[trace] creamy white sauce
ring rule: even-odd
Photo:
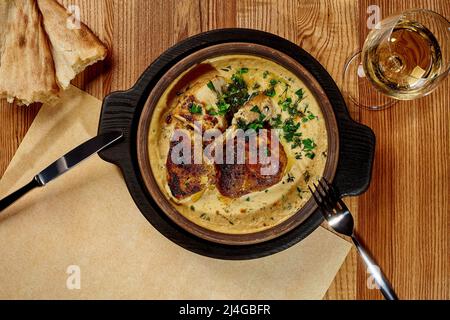
[[[326,162],[326,154],[328,147],[326,127],[324,118],[316,99],[306,85],[292,73],[281,66],[269,60],[249,55],[228,55],[204,61],[215,67],[218,74],[229,80],[233,73],[240,68],[248,68],[248,73],[243,74],[244,79],[247,83],[250,93],[256,82],[261,86],[257,90],[263,91],[269,87],[271,78],[282,82],[275,86],[276,94],[272,99],[275,106],[279,108],[283,121],[289,117],[287,111],[281,111],[279,104],[279,96],[285,89],[284,83],[289,83],[288,95],[295,98],[295,91],[302,88],[305,97],[300,104],[300,109],[307,105],[312,115],[318,117],[301,124],[300,130],[304,139],[309,138],[316,143],[314,160],[303,156],[301,160],[296,159],[295,154],[298,150],[291,149],[292,143],[287,143],[283,138],[283,131],[279,129],[279,136],[289,160],[286,174],[280,182],[264,191],[252,193],[237,199],[224,198],[213,185],[202,194],[200,198],[196,197],[192,200],[182,204],[176,203],[171,195],[167,185],[166,170],[166,161],[173,127],[165,123],[166,117],[175,104],[167,101],[168,95],[176,81],[167,89],[158,102],[153,115],[149,133],[149,144],[151,168],[159,187],[167,198],[181,214],[193,222],[205,228],[224,233],[233,234],[242,234],[258,232],[267,229],[284,221],[300,210],[311,197],[305,179],[306,172],[310,177],[309,184],[320,178],[323,174]]]

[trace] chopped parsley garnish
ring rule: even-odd
[[[267,90],[265,90],[264,94],[269,97],[274,97],[276,94],[275,88],[273,87],[268,88]]]
[[[247,73],[248,73],[249,69],[245,67],[244,67],[240,69],[236,72],[241,75]]]
[[[288,110],[291,106],[292,102],[292,100],[289,96],[289,98],[287,98],[283,101],[284,100],[280,100],[278,103],[282,108],[283,112],[284,111]]]
[[[260,129],[264,128],[264,125],[266,118],[265,114],[262,113],[257,105],[256,105],[252,107],[250,111],[259,114],[259,115],[258,119],[252,122],[247,124],[243,119],[239,119],[237,120],[237,124],[238,128],[245,130],[252,129],[256,131]]]
[[[247,124],[246,122],[241,119],[239,119],[238,122],[238,126],[239,128],[244,130],[245,131],[251,129],[255,131],[259,131],[259,129],[263,129],[264,127],[264,122],[260,120],[259,119]]]
[[[273,79],[271,80],[270,81],[270,87],[265,90],[264,93],[264,94],[269,97],[273,97],[276,95],[275,86],[278,84],[278,80]]]
[[[313,159],[315,158],[315,153],[313,152],[308,152],[304,155],[307,157],[312,160]]]
[[[247,129],[254,129],[252,130],[258,131],[259,129],[263,129],[264,126],[262,122],[256,121],[253,122],[247,125]]]
[[[307,153],[304,155],[310,159],[314,159],[315,158],[315,154],[313,151],[316,147],[317,146],[313,140],[311,139],[304,139],[303,141],[302,139],[303,147],[303,151],[304,151]]]
[[[189,108],[190,113],[195,114],[202,114],[202,106],[198,104],[194,103],[192,103]]]
[[[207,105],[206,108],[207,115],[208,114],[214,116],[218,115],[219,114],[218,111],[216,111],[215,107],[211,105]]]
[[[247,85],[240,73],[236,73],[231,76],[232,81],[227,87],[224,94],[219,98],[219,104],[223,104],[218,106],[219,110],[226,110],[225,114],[229,111],[234,113],[249,100],[250,94],[249,96]]]
[[[301,142],[303,142],[304,150],[307,151],[312,151],[316,146],[315,142],[311,139],[307,138],[309,139],[305,139]]]
[[[227,103],[223,101],[219,101],[218,105],[217,103],[218,110],[218,114],[221,115],[225,115],[227,113],[230,108],[230,104]]]
[[[299,112],[297,108],[297,103],[292,104],[292,99],[289,97],[284,100],[280,100],[279,103],[279,104],[282,108],[283,111],[287,111],[290,116],[294,116],[299,115]]]
[[[302,134],[297,132],[297,131],[300,127],[300,123],[295,124],[293,119],[291,118],[285,121],[282,130],[283,128],[284,137],[287,142],[292,142],[295,136],[296,138]]]
[[[277,117],[271,119],[270,124],[273,128],[280,128],[282,124],[281,115],[282,114],[278,114]]]
[[[290,173],[288,173],[287,182],[290,183],[295,181],[295,177]]]
[[[301,89],[298,89],[295,93],[300,101],[301,100],[302,100],[304,96],[304,92],[303,88],[299,88]]]
[[[292,105],[291,107],[289,107],[288,111],[289,115],[294,116],[300,115],[299,114],[299,112],[296,106],[296,104]]]
[[[263,113],[261,111],[257,105],[256,105],[252,107],[251,111],[259,114],[259,119],[256,121],[261,122],[262,122],[266,119],[266,115]]]
[[[234,73],[231,78],[232,82],[229,86],[228,89],[228,91],[232,93],[243,89],[247,89],[247,86],[241,74],[239,73]]]
[[[293,142],[291,146],[292,150],[293,149],[299,148],[302,144],[302,140],[301,138],[302,134],[300,131],[300,134],[298,136],[294,137]]]
[[[260,114],[261,112],[258,106],[256,104],[255,107],[254,105],[250,111]]]
[[[260,88],[262,86],[258,83],[255,83],[252,88],[254,90],[256,90]]]
[[[297,131],[300,127],[300,123],[296,123],[292,117],[285,121],[282,128],[283,130],[283,137],[287,142],[292,143],[291,146],[292,149],[296,149],[301,148],[301,152],[296,152],[294,157],[298,160],[302,159],[303,155],[310,159],[314,159],[316,155],[313,151],[317,146],[313,140],[309,138],[305,139],[302,139],[302,132]]]
[[[269,70],[268,72],[267,70],[263,72],[263,78],[266,79],[269,74]]]
[[[191,211],[195,211],[195,208],[192,204],[190,207]]]
[[[209,81],[207,84],[207,86],[211,91],[216,92],[216,88],[215,88],[213,83],[211,82],[213,81]]]
[[[309,105],[307,104],[306,103],[304,109],[301,113],[302,118],[302,122],[305,123],[311,120],[318,119],[318,117],[312,113],[309,109]]]

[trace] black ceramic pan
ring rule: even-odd
[[[368,187],[370,182],[375,143],[375,136],[369,128],[353,121],[350,117],[343,98],[334,81],[324,68],[308,53],[291,42],[275,35],[255,30],[245,29],[224,29],[206,32],[187,39],[169,49],[151,64],[133,87],[127,91],[112,93],[104,99],[99,126],[99,133],[121,130],[124,134],[124,139],[119,143],[100,153],[101,158],[117,165],[121,169],[128,188],[137,206],[150,223],[166,237],[186,249],[199,254],[215,258],[236,260],[258,258],[279,252],[301,241],[321,224],[322,216],[318,210],[314,210],[297,226],[288,232],[267,241],[245,245],[230,245],[207,240],[187,231],[172,220],[160,207],[150,193],[143,178],[138,159],[138,133],[142,115],[152,91],[161,78],[178,63],[184,59],[206,48],[222,44],[242,43],[259,45],[274,49],[294,60],[307,70],[324,91],[330,104],[337,124],[338,158],[334,174],[333,184],[342,196],[362,194]]]

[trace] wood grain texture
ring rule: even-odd
[[[369,191],[358,200],[359,231],[369,248],[376,257],[395,287],[400,299],[450,299],[449,227],[450,207],[449,203],[450,185],[449,122],[449,79],[429,96],[413,101],[403,101],[385,111],[373,112],[361,110],[359,119],[374,130],[378,140],[373,177],[373,182]],[[409,8],[426,8],[434,10],[449,18],[450,14],[450,0],[408,1],[381,1],[367,0],[362,2],[360,9],[360,20],[367,16],[366,9],[368,4],[380,6],[383,17]],[[358,264],[357,277],[357,297],[364,299],[380,298],[376,290],[369,290],[365,284],[366,277],[363,266]],[[360,44],[362,44],[369,30],[362,22],[360,28]]]
[[[363,111],[348,105],[353,118],[374,128],[378,141],[372,185],[365,195],[346,200],[355,216],[359,233],[393,282],[400,298],[450,299],[449,245],[448,230],[450,213],[449,200],[450,187],[449,158],[449,79],[438,90],[428,97],[412,102],[403,102],[386,111],[378,112]],[[294,1],[206,0],[157,1],[119,0],[63,0],[64,4],[75,4],[80,6],[83,21],[89,25],[110,48],[111,53],[107,61],[90,68],[75,80],[75,84],[100,99],[111,91],[129,88],[150,63],[163,51],[180,40],[203,31],[225,27],[244,27],[260,29],[280,35],[300,45],[320,61],[340,86],[343,67],[346,58],[361,45],[367,33],[366,22],[368,4],[380,4],[383,16],[410,7],[432,8],[450,18],[450,0],[401,0],[397,1],[359,0]],[[7,105],[3,100],[0,104],[0,175],[4,172],[39,108],[37,105],[27,108]],[[328,292],[326,299],[381,299],[379,292],[367,288],[367,276],[353,249]]]

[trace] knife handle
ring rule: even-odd
[[[43,185],[37,180],[39,179],[34,178],[33,180],[26,185],[9,195],[1,200],[0,201],[0,212],[7,208],[8,207],[13,203],[30,191],[35,188],[37,187],[41,187]]]

